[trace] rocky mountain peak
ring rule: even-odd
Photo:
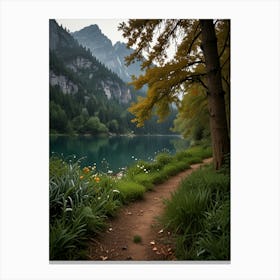
[[[99,27],[96,27],[96,25],[91,25],[73,33],[74,38],[82,45],[87,48],[89,48],[93,55],[100,61],[108,68],[119,76],[122,80],[126,82],[131,82],[131,75],[139,76],[141,73],[141,67],[139,62],[136,62],[128,67],[125,64],[125,57],[131,54],[132,50],[126,47],[125,43],[118,41],[113,45],[110,39],[103,34]],[[91,30],[94,29],[94,32]]]

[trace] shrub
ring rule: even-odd
[[[167,180],[168,178],[169,177],[165,175],[167,174],[163,174],[163,172],[159,171],[154,171],[156,172],[149,173],[149,175],[150,179],[153,184],[159,184]]]
[[[153,183],[152,179],[154,179],[149,175],[151,174],[147,174],[143,173],[142,174],[138,174],[135,176],[134,176],[133,180],[138,183],[144,186],[146,190],[152,190],[154,186]]]
[[[116,186],[120,193],[121,198],[124,203],[142,198],[144,194],[145,190],[145,187],[135,182],[128,180],[125,179],[118,181]]]
[[[158,164],[157,168],[158,166],[158,168],[163,166],[169,163],[173,160],[173,158],[170,154],[166,153],[161,153],[157,155],[155,159]]]
[[[212,155],[212,151],[211,147],[207,146],[194,146],[190,148],[186,151],[193,157],[197,157],[204,158],[211,157]]]

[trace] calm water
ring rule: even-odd
[[[173,154],[177,151],[188,148],[189,143],[177,136],[137,136],[133,137],[123,136],[105,137],[101,138],[86,136],[76,136],[72,137],[68,136],[50,136],[50,154],[56,153],[57,154],[61,154],[66,158],[74,155],[78,158],[86,157],[82,162],[82,166],[96,164],[99,171],[105,171],[112,170],[114,173],[119,171],[122,168],[132,164],[135,160],[140,159],[148,161],[152,160],[158,152],[167,151]]]

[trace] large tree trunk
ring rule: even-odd
[[[227,121],[225,106],[224,92],[222,87],[222,83],[220,65],[217,48],[217,40],[214,27],[213,20],[200,20],[201,29],[202,45],[206,65],[208,84],[208,106],[210,117],[210,126],[212,142],[213,155],[214,165],[217,170],[221,167],[223,161],[224,155],[230,152],[230,143],[228,134]]]

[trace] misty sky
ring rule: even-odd
[[[114,44],[118,41],[126,42],[125,41],[125,40],[122,36],[120,31],[116,30],[120,22],[125,21],[125,19],[56,19],[57,22],[68,29],[72,32],[77,31],[83,28],[92,24],[97,24],[101,30],[103,34],[105,34],[112,42]]]

